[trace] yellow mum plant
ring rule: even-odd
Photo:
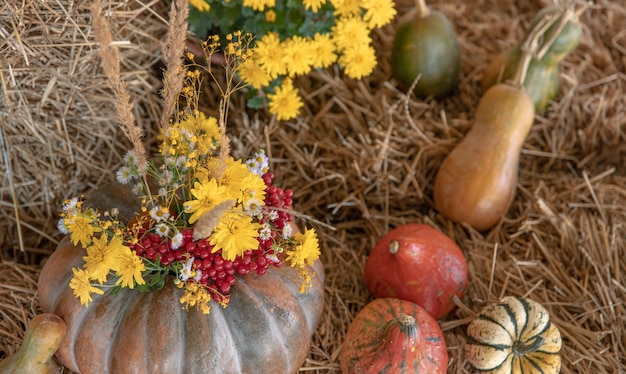
[[[388,24],[396,14],[393,0],[191,0],[190,28],[201,39],[205,39],[209,31],[216,28],[226,33],[236,30],[243,30],[257,36],[253,44],[251,59],[239,71],[239,78],[249,84],[248,105],[256,109],[266,104],[271,114],[275,114],[278,120],[289,120],[297,116],[303,103],[293,83],[295,77],[307,74],[314,69],[323,69],[337,63],[349,78],[360,79],[371,74],[377,63],[376,55],[370,34],[372,30]]]

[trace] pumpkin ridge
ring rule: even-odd
[[[518,339],[517,336],[512,336],[509,330],[502,324],[498,321],[492,318],[482,315],[480,315],[476,318],[478,319],[492,323],[502,328],[510,336],[512,341],[516,341]],[[507,313],[511,319],[511,321],[515,323],[513,324],[517,330],[517,324],[513,317],[513,314],[507,311]],[[505,310],[506,312],[506,308],[504,308]]]
[[[107,310],[105,318],[116,322],[110,331],[110,336],[106,336],[113,342],[118,332],[120,318],[123,318],[130,303],[131,299],[122,297],[125,292],[120,291],[117,295],[111,295],[113,289],[107,289],[103,295],[97,295],[93,302],[94,307],[90,308],[85,308],[87,312],[84,320],[90,319],[89,324],[98,327],[99,334],[102,334],[102,323],[99,318],[97,323],[93,323],[97,317],[98,307],[101,307],[101,302],[108,303],[114,305],[115,314],[111,313],[111,310]],[[95,342],[102,342],[107,347],[103,354],[104,359],[96,362],[103,365],[102,369],[104,373],[109,373],[111,369],[110,366],[110,358],[114,354],[113,349],[114,345],[105,343],[101,335]],[[75,335],[76,339],[72,339],[75,345],[81,341],[80,338],[81,332],[86,331],[83,322]],[[74,347],[71,352],[72,357],[76,358],[76,348]],[[89,358],[96,359],[95,354]],[[115,301],[120,305],[116,307]],[[88,366],[93,367],[93,363]]]
[[[62,288],[63,292],[54,300],[55,307],[52,312],[62,317],[66,321],[68,328],[64,341],[58,352],[60,356],[64,357],[64,363],[69,369],[79,372],[82,365],[79,360],[79,356],[76,351],[82,349],[77,338],[84,329],[84,327],[88,322],[89,317],[95,309],[93,308],[86,308],[79,304],[79,308],[73,307],[79,303],[72,290],[69,286],[69,284],[73,276],[73,271],[74,263],[65,263],[64,269],[59,270],[68,274]],[[96,294],[92,295],[93,299],[90,305],[96,305],[106,297],[111,297],[112,289],[107,289],[102,295]],[[82,251],[81,247],[76,246],[68,242],[67,250],[73,250]],[[73,256],[74,259],[78,258],[81,265],[84,263],[82,256]]]
[[[211,355],[212,361],[208,363],[205,370],[226,369],[224,368],[215,368],[223,358],[217,356],[225,352],[233,356],[229,361],[230,365],[229,369],[233,372],[242,373],[241,357],[231,330],[227,317],[229,310],[220,306],[211,309],[210,315],[209,315],[211,322],[208,322],[205,315],[203,315],[196,310],[185,313],[185,317],[202,325],[203,328],[191,329],[201,333],[209,330],[211,339],[206,346],[218,346],[222,349],[217,351],[214,347]],[[188,337],[191,342],[198,342],[203,340],[190,335]],[[221,329],[211,329],[211,326],[225,326],[225,332]],[[238,287],[242,287],[245,282],[237,282]],[[183,358],[184,360],[189,356],[186,354]],[[192,315],[187,315],[187,313],[195,313]],[[184,369],[191,371],[190,367]],[[187,373],[184,370],[180,373]],[[208,351],[203,354],[208,355]],[[194,366],[190,362],[190,366]]]
[[[493,349],[499,350],[511,349],[511,346],[502,344],[496,344],[488,343],[481,341],[478,340],[473,337],[468,335],[466,339],[467,344],[478,345],[476,346],[495,348]]]
[[[69,236],[65,236],[58,244],[59,249],[52,253],[46,262],[49,266],[43,268],[38,281],[39,297],[41,307],[44,312],[54,313],[59,306],[63,294],[68,287],[73,274],[70,268],[75,265],[82,265],[84,262],[80,256],[76,256],[71,252],[81,250],[71,243]],[[49,270],[58,267],[63,269],[62,273]]]
[[[528,302],[525,299],[521,298],[523,299],[518,299],[518,300],[522,305],[524,312],[525,310],[526,317],[524,320],[523,326],[522,327],[519,331],[517,338],[519,340],[521,340],[528,326],[529,320],[529,316],[528,312],[529,308],[532,308]]]
[[[508,303],[503,303],[499,304],[505,311],[508,315],[515,328],[515,336],[511,336],[514,341],[519,339],[521,335],[522,331],[524,331],[528,318],[527,314],[524,308],[521,308],[525,315],[523,319],[523,325],[521,329],[519,325],[516,312],[514,311]]]
[[[147,313],[136,313],[135,308],[139,308],[145,304],[144,296],[155,293],[151,292],[149,293],[140,293],[129,297],[128,305],[121,317],[120,322],[116,328],[116,333],[112,340],[112,356],[106,357],[109,362],[109,371],[116,373],[122,373],[129,369],[136,373],[147,373],[147,366],[146,362],[147,358],[147,354],[142,354],[146,349],[144,344],[138,344],[146,341],[146,329],[140,328],[140,326],[146,326]],[[140,363],[141,367],[128,368],[127,362]],[[139,330],[139,334],[136,334],[135,328]],[[123,356],[123,362],[119,362]],[[143,310],[149,310],[148,307]]]
[[[532,316],[527,314],[527,322],[524,327],[521,331],[519,336],[520,340],[526,335],[535,336],[543,334],[550,326],[549,313],[541,306],[535,306],[526,300],[524,299],[519,299],[526,311],[532,311],[536,314]],[[532,328],[527,331],[528,321],[535,320],[539,319],[539,315],[546,320],[541,320],[535,324],[531,326]],[[533,331],[540,323],[545,324],[541,330]]]
[[[238,355],[244,355],[248,361],[261,362],[263,356],[270,358],[272,366],[282,361],[282,367],[290,368],[286,372],[293,372],[292,363],[286,353],[293,349],[287,342],[288,338],[282,329],[278,327],[277,319],[296,314],[301,316],[304,312],[302,306],[295,302],[288,302],[296,297],[285,298],[283,303],[279,304],[274,291],[277,286],[284,290],[287,283],[278,268],[269,269],[261,278],[256,275],[252,275],[249,282],[242,282],[238,283],[242,298],[238,300],[250,304],[250,308],[243,308],[243,310],[254,311],[254,318],[251,312],[240,321],[247,324],[254,320],[251,331],[255,328],[259,328],[258,335],[261,343],[255,346],[255,350],[247,353],[261,356],[257,359],[251,358],[242,351],[238,352]],[[231,321],[229,328],[233,337],[237,341],[236,337],[241,336],[242,339],[246,339],[239,330],[230,328],[238,325],[236,316],[232,313],[227,313],[226,319]],[[280,344],[281,349],[273,349],[271,355],[263,354],[259,347],[263,345],[275,345]],[[256,290],[252,290],[252,285],[262,281],[266,286]],[[242,372],[253,372],[259,368],[247,369],[244,364]],[[264,341],[263,336],[271,337],[270,341]],[[301,330],[309,331],[305,326],[301,326]],[[286,289],[296,288],[292,285],[288,285]],[[297,323],[297,321],[291,321],[290,324]],[[278,356],[279,352],[283,355]],[[235,296],[234,292],[231,296]]]
[[[170,347],[185,347],[186,331],[181,328],[184,321],[181,316],[188,313],[176,313],[183,307],[179,302],[179,294],[181,290],[174,285],[170,278],[166,280],[170,282],[168,287],[156,292],[143,293],[143,301],[138,305],[141,309],[147,328],[141,328],[145,340],[141,343],[144,348],[145,363],[148,373],[185,373],[182,367],[185,362],[185,351]],[[196,308],[193,313],[199,313]],[[142,304],[149,306],[145,308]]]
[[[534,369],[538,371],[539,374],[545,374],[545,373],[542,367],[530,357],[526,356],[524,356],[525,361],[532,365]],[[522,367],[524,366],[522,363]]]
[[[295,269],[288,267],[271,268],[272,272],[275,272],[278,279],[291,293],[291,296],[296,299],[305,298],[314,298],[319,296],[314,295],[321,289],[320,298],[323,299],[324,295],[324,289],[323,285],[325,274],[321,261],[316,260],[313,265],[306,268],[310,276],[311,288],[307,291],[303,293],[300,292],[300,286],[301,282],[291,282],[292,278],[300,276]],[[302,315],[305,317],[307,329],[310,335],[313,335],[319,323],[319,319],[321,315],[321,311],[318,313],[306,310],[303,304],[299,303],[298,305]],[[306,302],[306,307],[312,307],[311,303]],[[323,309],[323,302],[317,306]]]

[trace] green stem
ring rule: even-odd
[[[531,61],[537,54],[537,50],[539,45],[539,42],[546,32],[562,14],[561,12],[555,16],[550,17],[544,16],[531,30],[528,34],[527,38],[524,40],[520,47],[522,54],[521,58],[514,75],[510,83],[518,87],[522,87]]]
[[[427,5],[426,6],[425,0],[415,0],[415,3],[418,17],[422,18],[426,17],[430,14],[430,10]]]
[[[536,351],[544,344],[545,340],[542,336],[536,336],[530,343],[526,344],[521,341],[517,341],[514,343],[512,348],[515,355],[519,356],[523,356]]]
[[[534,57],[535,59],[540,60],[544,57],[547,52],[554,42],[559,36],[561,32],[565,27],[570,20],[574,18],[574,12],[572,8],[568,6],[568,8],[559,13],[557,17],[558,21],[557,26],[548,36],[541,48],[536,53]]]

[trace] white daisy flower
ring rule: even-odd
[[[279,263],[280,261],[280,260],[276,254],[274,253],[269,254],[269,253],[265,255],[266,259],[270,261],[271,262],[275,263]]]
[[[62,210],[65,212],[69,212],[70,210],[74,211],[76,208],[78,201],[78,200],[77,196],[65,201],[64,207],[63,205]]]
[[[132,191],[135,195],[140,196],[142,196],[144,191],[143,185],[142,183],[138,183],[133,186]]]
[[[167,237],[170,231],[170,227],[166,224],[164,223],[160,223],[155,226],[155,233],[161,237]]]
[[[57,224],[57,228],[61,233],[66,235],[69,234],[69,231],[65,225],[65,221],[62,217],[58,222]]]
[[[254,217],[259,216],[262,212],[263,203],[259,200],[254,198],[252,198],[247,201],[246,202],[244,208],[244,212],[252,217]]]
[[[138,159],[134,151],[133,150],[129,150],[125,155],[123,159],[124,162],[127,166],[134,167],[132,166],[137,167],[138,165]]]
[[[135,176],[135,174],[131,168],[127,166],[122,166],[117,170],[116,175],[117,181],[122,184],[127,184],[131,181],[132,181]]]
[[[183,237],[182,233],[178,232],[171,238],[171,248],[174,249],[179,249],[183,242]]]
[[[291,225],[288,224],[283,227],[282,234],[283,238],[288,239],[293,235],[293,230]]]
[[[270,210],[268,213],[268,217],[270,221],[274,221],[279,218],[278,212],[275,210]]]
[[[191,257],[184,263],[183,267],[180,271],[178,278],[182,281],[186,281],[190,278],[192,278],[195,274],[195,272],[192,267],[194,259],[195,258]]]
[[[269,224],[265,223],[262,228],[259,232],[259,238],[262,240],[267,240],[271,239],[271,236],[272,232],[271,227]]]
[[[152,218],[157,222],[161,222],[166,220],[170,217],[170,213],[168,209],[161,206],[162,205],[157,205],[151,209],[149,213],[151,217]]]

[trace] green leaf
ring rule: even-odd
[[[247,101],[247,107],[253,109],[259,109],[264,107],[265,105],[265,100],[264,96],[260,94],[257,90],[251,90],[248,92]]]

